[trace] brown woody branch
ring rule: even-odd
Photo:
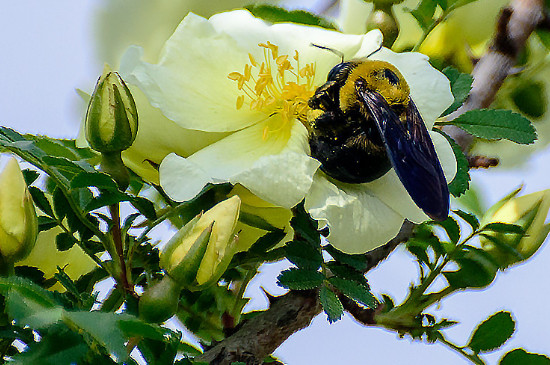
[[[447,120],[452,120],[466,112],[471,110],[489,107],[507,76],[512,73],[518,57],[531,33],[546,19],[543,0],[513,0],[508,7],[503,9],[497,23],[495,35],[490,49],[477,63],[472,73],[473,79],[472,89],[467,100],[459,109],[448,116]],[[468,151],[473,141],[473,136],[454,126],[447,126],[443,129],[462,147],[463,151]]]
[[[263,358],[270,354],[292,334],[308,325],[321,310],[317,290],[309,291],[292,291],[274,300],[268,310],[245,323],[238,331],[201,355],[197,360],[220,365],[230,364],[236,360],[249,364],[262,364]],[[536,27],[548,23],[548,17],[544,10],[543,0],[513,0],[509,6],[503,10],[499,19],[493,43],[489,51],[476,65],[472,73],[474,79],[471,92],[463,106],[449,116],[450,121],[469,110],[488,107],[492,103],[497,92],[505,79],[512,71],[520,51],[524,48],[525,42]],[[369,260],[369,270],[388,257],[398,244],[409,239],[414,224],[405,221],[398,235],[388,243],[366,254]],[[341,298],[346,309],[361,323],[372,325],[375,321],[375,314],[373,310],[363,308],[343,297]],[[445,129],[466,152],[470,148],[473,137],[460,129],[447,125]]]

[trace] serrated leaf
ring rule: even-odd
[[[309,242],[314,245],[317,245],[321,243],[320,234],[317,229],[318,227],[317,221],[311,218],[311,216],[304,210],[303,204],[300,204],[293,209],[293,216],[290,223],[294,230],[296,235],[301,238]]]
[[[468,189],[470,180],[469,169],[469,164],[467,159],[460,147],[452,138],[442,131],[438,129],[432,129],[445,137],[451,146],[457,163],[457,170],[455,175],[452,181],[448,185],[449,191],[454,197],[458,197],[465,193]]]
[[[293,23],[318,26],[323,28],[336,30],[336,28],[332,23],[325,19],[309,12],[302,10],[288,10],[272,5],[255,4],[244,7],[251,12],[255,16],[272,23],[290,22]]]
[[[450,66],[449,66],[442,70],[442,73],[449,79],[451,86],[451,90],[454,97],[454,102],[441,114],[444,116],[449,114],[457,110],[461,106],[468,96],[470,91],[473,80],[472,76],[468,74],[462,73],[456,69]]]
[[[520,144],[532,144],[537,138],[535,128],[528,119],[517,113],[507,110],[483,109],[467,111],[455,119],[447,122],[438,122],[439,125],[445,125],[452,124],[479,138],[491,140],[507,139]]]
[[[29,169],[21,169],[26,184],[29,186],[34,182],[37,180],[40,175],[37,171]]]
[[[39,189],[36,187],[30,186],[29,191],[33,199],[33,201],[36,207],[37,207],[50,217],[54,217],[54,214],[51,206],[49,201],[46,197],[43,191]]]
[[[337,277],[329,277],[329,282],[345,295],[350,298],[362,304],[367,307],[372,309],[376,307],[376,301],[369,289],[369,288],[354,281],[344,279]]]
[[[91,350],[83,341],[81,336],[68,330],[62,331],[49,331],[47,335],[41,338],[40,342],[35,343],[31,343],[25,351],[13,357],[13,361],[10,361],[10,364],[18,365],[37,364],[52,364],[61,365],[80,364],[82,358]]]
[[[453,243],[457,244],[460,238],[460,227],[456,221],[452,217],[448,217],[445,221],[437,222],[434,223],[440,226],[445,230],[451,241]]]
[[[368,287],[368,283],[363,273],[358,271],[347,265],[339,263],[335,261],[331,261],[326,264],[327,267],[334,275],[343,279],[352,280],[357,282],[364,286]]]
[[[550,365],[550,358],[542,354],[530,353],[521,348],[517,348],[505,354],[500,360],[499,365]]]
[[[478,229],[480,224],[478,218],[474,215],[470,213],[460,210],[454,210],[453,212],[461,218],[467,223],[471,226],[474,231]]]
[[[76,242],[76,240],[72,234],[65,232],[60,232],[56,237],[56,246],[59,251],[64,251],[68,250],[73,247]]]
[[[114,190],[118,189],[116,182],[108,175],[104,173],[98,172],[81,172],[72,179],[70,185],[71,189],[75,189],[93,186],[101,189]]]
[[[298,267],[302,269],[311,270],[317,270],[321,265],[323,261],[322,255],[318,250],[311,246],[308,242],[304,241],[295,240],[290,242],[285,245],[286,258]]]
[[[277,279],[279,285],[285,288],[293,290],[304,290],[313,289],[318,287],[322,285],[324,280],[324,275],[318,271],[299,269],[293,269],[293,268],[281,272]]]
[[[475,353],[486,352],[497,349],[505,343],[512,335],[515,329],[515,323],[510,313],[502,311],[494,314],[478,325],[473,333],[468,345]]]
[[[64,321],[68,321],[72,325],[87,333],[94,341],[104,346],[109,353],[113,354],[120,360],[125,360],[127,356],[125,345],[126,338],[124,337],[122,332],[116,323],[121,319],[122,315],[112,313],[108,313],[96,311],[90,312],[80,311],[74,312],[64,311]]]
[[[430,260],[427,254],[426,249],[426,244],[423,242],[416,240],[412,239],[414,240],[409,240],[406,245],[407,250],[414,256],[415,256],[418,261],[418,262],[427,264],[428,265],[430,264]]]
[[[500,233],[501,233],[524,234],[525,232],[524,228],[518,225],[514,224],[498,222],[494,222],[496,223],[490,223],[486,225],[481,228],[481,231],[490,231]]]
[[[5,296],[7,296],[9,290],[14,290],[20,293],[23,297],[33,301],[39,305],[47,308],[51,308],[55,306],[55,302],[51,293],[27,279],[13,276],[6,278],[0,278],[0,292]]]
[[[40,232],[42,231],[46,231],[55,227],[58,225],[57,221],[49,217],[45,216],[38,216],[38,228]]]
[[[155,220],[157,216],[156,213],[153,203],[147,199],[142,197],[131,197],[130,202],[134,207],[137,210],[142,214],[148,219],[151,220]]]
[[[336,294],[329,289],[325,286],[322,286],[319,292],[320,301],[324,311],[327,315],[329,323],[332,323],[340,319],[343,313],[344,309],[342,304]]]
[[[327,252],[337,261],[345,264],[359,271],[364,272],[368,267],[368,260],[366,255],[362,254],[346,254],[338,250],[331,245],[327,245],[322,248]]]

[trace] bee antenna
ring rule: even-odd
[[[332,48],[327,47],[312,43],[310,43],[311,46],[326,50],[327,50],[340,57],[341,59],[341,63],[345,62],[344,61],[344,56],[343,52],[337,50]]]
[[[368,58],[382,49],[382,43],[378,48],[369,54],[366,58]]]

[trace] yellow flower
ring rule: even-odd
[[[136,85],[146,94],[151,104],[181,127],[211,133],[227,133],[224,137],[188,156],[169,154],[160,165],[160,183],[167,193],[176,200],[190,200],[208,183],[230,182],[241,185],[267,203],[289,210],[304,199],[306,208],[312,216],[330,227],[329,242],[345,252],[364,252],[384,243],[396,234],[405,218],[419,223],[428,218],[412,201],[393,170],[372,183],[352,185],[329,181],[318,168],[320,163],[309,156],[308,132],[300,120],[306,109],[307,101],[317,87],[323,84],[329,71],[340,60],[333,54],[309,45],[315,43],[342,51],[347,59],[363,57],[380,47],[381,35],[377,30],[364,35],[347,35],[314,27],[292,24],[269,25],[245,11],[235,11],[215,15],[208,20],[193,14],[188,15],[166,43],[158,64],[150,64],[141,60],[142,52],[138,47],[130,48],[122,59],[121,71],[127,81]],[[411,94],[430,131],[436,118],[453,100],[448,80],[429,64],[426,56],[416,53],[396,53],[383,49],[371,57],[392,63],[401,71],[411,89]],[[454,176],[456,165],[450,146],[440,135],[432,133],[432,138],[448,180]]]
[[[25,258],[30,252],[35,244],[38,232],[38,226],[37,217],[32,198],[30,194],[18,163],[14,157],[10,158],[0,176],[0,254],[4,262],[13,263]]]
[[[35,246],[28,256],[23,260],[18,262],[16,266],[29,266],[36,267],[44,273],[46,278],[51,278],[57,271],[57,267],[63,268],[66,274],[74,280],[77,280],[80,276],[90,272],[96,267],[96,263],[77,245],[65,251],[61,251],[57,250],[55,240],[56,236],[63,231],[60,227],[55,227],[49,230],[40,232],[37,239]],[[56,284],[50,289],[57,290],[64,290],[60,284]]]
[[[484,249],[491,253],[499,262],[502,268],[525,260],[532,256],[540,247],[546,239],[550,230],[550,224],[545,223],[550,207],[550,189],[533,193],[526,195],[517,197],[519,189],[508,196],[491,207],[483,219],[481,223],[486,224],[493,222],[499,222],[515,224],[521,226],[525,231],[524,235],[508,233],[500,233],[491,235],[497,241],[505,245],[500,245],[493,240],[482,237],[481,242]]]

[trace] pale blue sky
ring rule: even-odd
[[[4,1],[0,17],[0,123],[23,132],[30,132],[68,138],[76,136],[80,119],[75,87],[89,91],[101,71],[102,63],[95,58],[92,35],[94,10],[99,2],[90,0],[34,0]],[[501,275],[487,290],[458,294],[450,298],[432,312],[439,316],[449,316],[462,324],[447,330],[448,337],[463,345],[471,328],[484,318],[499,310],[511,310],[518,321],[516,333],[504,348],[525,347],[528,351],[550,353],[550,316],[547,309],[550,290],[550,249],[546,248],[529,262]],[[393,333],[373,328],[361,328],[348,317],[330,326],[322,313],[310,327],[294,335],[277,350],[277,354],[289,365],[314,364],[467,364],[459,355],[441,346],[401,340]],[[472,175],[479,184],[488,184],[484,187],[488,201],[494,201],[522,183],[526,186],[525,191],[530,192],[550,187],[549,171],[550,153],[546,151],[535,156],[523,170],[511,172],[499,170],[476,172]],[[389,292],[396,299],[404,298],[410,281],[417,275],[411,258],[405,254],[403,249],[398,249],[390,258],[367,276],[375,293]],[[256,281],[252,291],[256,297],[252,307],[259,308],[266,304],[258,289],[259,284],[274,295],[284,291],[275,284],[275,277],[286,264],[276,264],[265,267],[260,283]],[[487,357],[490,363],[496,363],[502,352]]]

